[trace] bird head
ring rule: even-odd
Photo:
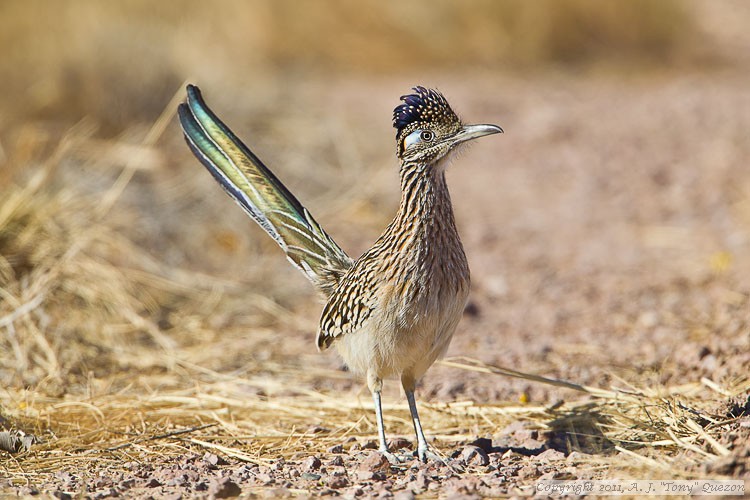
[[[464,125],[441,93],[436,90],[418,86],[413,88],[415,93],[401,96],[402,103],[394,109],[393,125],[397,130],[397,153],[400,160],[404,163],[435,164],[460,144],[482,136],[504,132],[500,127],[488,124],[474,125]]]

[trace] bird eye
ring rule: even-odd
[[[403,139],[403,150],[409,149],[409,148],[418,144],[423,143],[430,142],[434,140],[435,136],[434,132],[427,130],[415,130]]]

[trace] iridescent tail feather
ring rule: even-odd
[[[331,238],[313,218],[307,210],[281,182],[235,135],[206,105],[197,86],[189,85],[187,89],[187,102],[180,105],[178,113],[187,143],[195,155],[224,189],[279,245],[292,263],[298,268],[325,294],[329,295],[336,285],[339,279],[352,265],[352,260]]]

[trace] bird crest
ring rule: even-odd
[[[413,87],[415,93],[401,96],[403,103],[396,107],[393,114],[393,125],[397,130],[397,138],[404,130],[414,128],[412,124],[429,123],[437,124],[442,123],[448,124],[459,123],[459,118],[450,106],[445,98],[439,91],[432,89],[427,89],[421,86]]]

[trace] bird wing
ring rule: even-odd
[[[192,85],[187,86],[187,102],[179,105],[178,112],[185,138],[191,150],[230,196],[277,242],[292,263],[299,269],[323,292],[330,295],[339,279],[352,265],[353,261],[318,224],[307,210],[281,182],[234,134],[206,105],[198,88]]]
[[[339,337],[361,328],[371,315],[376,306],[376,291],[372,285],[378,281],[373,279],[372,269],[366,257],[355,262],[353,269],[345,275],[330,296],[322,312],[316,342],[319,350],[325,350]]]

